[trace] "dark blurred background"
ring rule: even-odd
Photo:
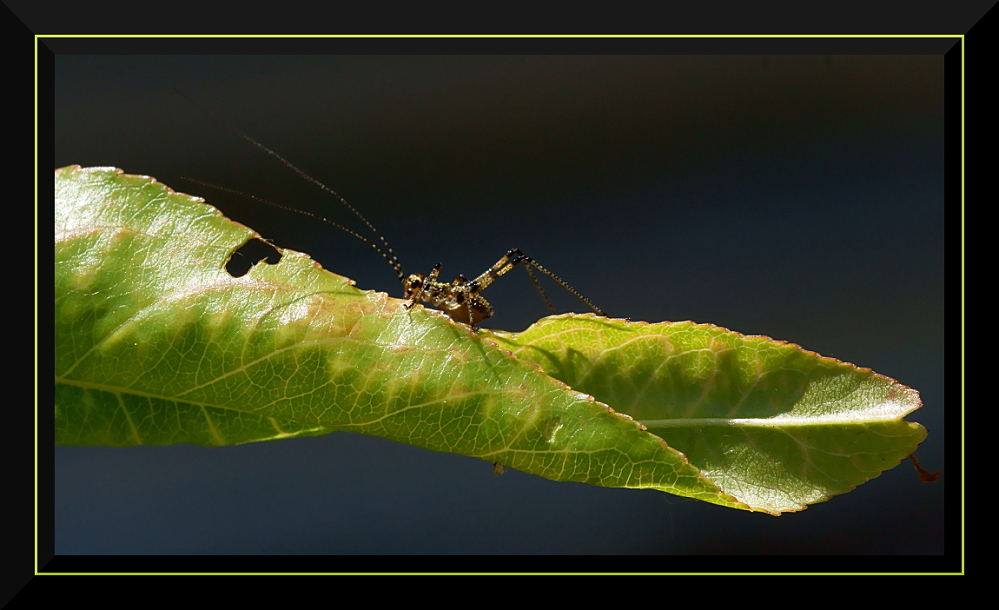
[[[173,90],[179,88],[228,122],[283,155],[353,203],[391,242],[407,272],[426,272],[441,261],[444,279],[476,275],[516,246],[569,282],[614,317],[711,323],[750,335],[765,335],[874,370],[920,391],[925,406],[908,417],[932,430],[917,456],[930,469],[945,468],[939,484],[923,484],[907,462],[843,496],[773,519],[650,491],[608,489],[558,482],[512,471],[495,478],[487,462],[343,432],[323,437],[210,449],[196,446],[55,449],[55,548],[58,554],[938,554],[944,552],[943,501],[947,472],[944,462],[944,58],[941,55],[57,55],[55,80],[55,167],[111,165],[201,197],[278,245],[309,253],[327,269],[356,280],[358,286],[402,295],[393,271],[376,253],[358,240],[309,218],[191,184],[179,178],[189,176],[322,214],[362,231],[363,226],[334,200],[212,120]],[[527,276],[518,269],[498,281],[484,294],[497,315],[483,326],[520,331],[548,312]],[[586,307],[553,285],[547,290],[560,312]]]

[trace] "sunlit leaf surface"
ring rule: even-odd
[[[748,337],[718,327],[687,322],[654,324],[608,321],[588,316],[546,318],[519,335],[497,333],[498,342],[522,359],[536,362],[550,375],[636,419],[680,452],[710,480],[751,507],[771,511],[793,510],[849,490],[901,462],[926,436],[925,428],[902,418],[920,406],[918,393],[884,376],[764,337]]]

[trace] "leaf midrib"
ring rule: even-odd
[[[852,414],[839,414],[841,415],[800,417],[796,416],[779,416],[767,418],[705,418],[638,420],[643,426],[660,428],[665,427],[698,427],[721,426],[771,428],[804,427],[832,425],[882,423],[902,420],[904,414],[897,417],[857,417]]]

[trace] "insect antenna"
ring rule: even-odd
[[[339,194],[274,151],[229,124],[177,88],[172,88],[202,112],[257,148],[263,151],[306,180],[334,197],[364,223],[382,246],[355,231],[319,215],[271,201],[236,190],[189,178],[184,179],[200,185],[242,196],[278,208],[316,218],[361,240],[377,251],[394,270],[403,286],[408,310],[422,300],[442,309],[453,319],[469,325],[474,332],[478,323],[492,316],[494,310],[481,293],[494,281],[519,264],[523,265],[551,313],[556,312],[534,272],[536,270],[546,275],[588,306],[598,315],[607,316],[601,309],[559,277],[516,248],[509,251],[490,268],[471,281],[460,275],[451,283],[437,281],[442,265],[437,264],[429,275],[415,274],[405,276],[401,263],[389,244],[373,224]]]
[[[390,257],[373,241],[353,230],[328,219],[317,214],[289,206],[273,202],[258,196],[193,178],[182,176],[181,179],[206,187],[251,199],[271,206],[318,219],[355,237],[372,247],[393,267],[400,280],[404,280],[404,274],[401,265],[394,254]]]
[[[195,100],[174,86],[174,91],[186,99],[202,112],[212,118],[243,139],[277,160],[300,176],[334,197],[347,208],[366,225],[385,247],[384,252],[371,241],[361,236],[355,232],[320,216],[279,204],[267,201],[257,197],[232,190],[230,192],[240,194],[273,206],[315,217],[341,229],[361,239],[376,249],[390,264],[401,280],[405,278],[401,263],[387,241],[372,223],[335,191],[302,170],[279,154],[234,127],[204,107]],[[203,185],[218,188],[208,183]]]

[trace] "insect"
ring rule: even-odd
[[[197,180],[187,179],[198,184],[240,195],[272,206],[319,219],[361,240],[376,250],[388,263],[396,273],[403,287],[404,296],[409,302],[406,307],[411,308],[420,302],[426,302],[441,309],[450,317],[475,329],[478,324],[493,315],[493,308],[481,293],[497,279],[518,265],[524,267],[551,313],[556,313],[534,272],[535,269],[546,275],[584,303],[600,316],[607,316],[601,309],[559,277],[516,248],[510,250],[487,270],[472,280],[460,274],[451,283],[438,281],[442,265],[438,262],[428,275],[418,274],[405,274],[401,263],[388,242],[370,221],[336,192],[308,174],[274,151],[217,118],[232,131],[251,144],[270,155],[292,171],[334,197],[366,225],[384,248],[374,241],[346,227],[317,214],[273,202],[248,194]],[[214,116],[182,92],[177,91],[205,113]]]

